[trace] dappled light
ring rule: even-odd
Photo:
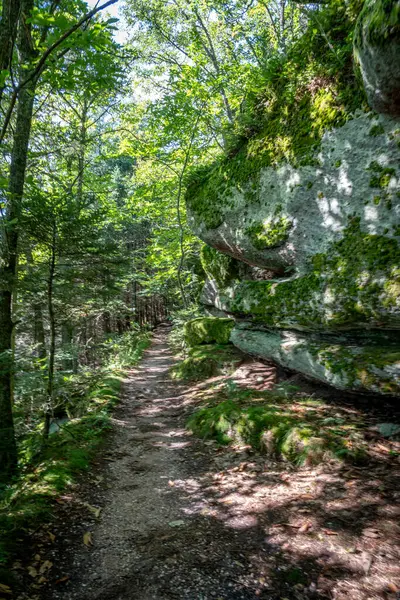
[[[400,244],[400,16],[398,0],[0,0],[0,600],[400,600]]]

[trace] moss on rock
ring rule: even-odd
[[[291,222],[286,216],[282,216],[269,221],[256,223],[247,228],[246,232],[255,248],[261,250],[278,246],[287,240],[289,231],[292,226]]]
[[[379,46],[385,43],[388,38],[396,36],[400,36],[400,4],[398,0],[366,0],[358,18],[355,29],[354,42],[356,49],[368,44]]]
[[[332,415],[330,407],[321,402],[315,407],[315,402],[305,398],[300,401],[293,398],[284,398],[272,392],[263,393],[264,398],[257,398],[258,404],[242,404],[239,391],[224,401],[197,410],[189,420],[187,426],[198,436],[204,439],[214,439],[221,444],[236,442],[249,444],[256,450],[291,462],[297,465],[322,463],[327,458],[348,459],[356,462],[364,458],[367,444],[360,432],[357,424],[348,424],[345,419]]]
[[[294,166],[318,164],[317,152],[325,132],[335,127],[339,127],[352,118],[355,110],[366,105],[364,90],[354,78],[352,37],[354,26],[361,4],[359,0],[346,1],[331,1],[319,15],[319,28],[312,19],[304,34],[284,57],[270,61],[264,89],[248,102],[253,124],[249,134],[245,126],[238,125],[236,142],[228,154],[208,167],[201,166],[198,171],[191,174],[186,196],[187,206],[198,223],[202,222],[207,229],[216,229],[223,224],[225,212],[232,206],[235,191],[245,192],[249,206],[258,200],[257,179],[262,168],[288,162]],[[321,31],[330,31],[329,45]]]
[[[222,253],[208,245],[204,245],[201,250],[201,263],[204,270],[208,277],[216,282],[219,286],[223,287],[229,284],[233,280],[238,278],[238,261],[227,255]]]
[[[344,386],[351,389],[363,388],[372,392],[378,392],[389,395],[396,395],[400,394],[399,368],[400,364],[400,349],[392,347],[386,348],[379,346],[351,347],[335,344],[327,345],[314,349],[315,358],[335,377],[342,380]]]
[[[290,280],[281,282],[263,281],[254,281],[242,282],[235,287],[234,299],[230,301],[229,308],[232,312],[251,314],[266,324],[283,328],[288,327],[319,329],[338,329],[357,326],[379,322],[380,326],[398,321],[400,326],[400,298],[399,294],[400,275],[398,267],[400,263],[400,248],[397,240],[367,233],[361,231],[358,218],[353,218],[344,232],[342,240],[333,244],[327,253],[314,255],[311,273]]]
[[[235,324],[234,320],[229,318],[207,317],[201,317],[185,323],[184,332],[185,341],[190,348],[202,344],[226,344],[229,342],[230,334]]]
[[[379,112],[385,112],[396,116],[400,116],[400,68],[399,64],[400,42],[400,0],[366,0],[357,22],[355,30],[354,43],[354,54],[359,65],[370,105]]]
[[[197,381],[204,380],[218,375],[229,374],[234,371],[243,358],[242,353],[232,345],[213,344],[209,345],[198,346],[190,349],[188,357],[173,367],[170,372],[171,377],[178,380]]]

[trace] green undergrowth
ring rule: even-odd
[[[248,444],[257,451],[264,453],[271,457],[284,459],[296,465],[315,464],[331,459],[346,460],[357,462],[362,462],[366,456],[367,444],[362,431],[362,422],[360,417],[351,417],[347,414],[341,413],[337,406],[331,406],[318,399],[299,396],[286,390],[267,391],[239,390],[232,381],[224,391],[218,394],[204,407],[196,411],[188,421],[187,426],[195,435],[204,439],[212,439],[223,445],[234,443]]]
[[[242,353],[232,345],[216,344],[196,346],[190,349],[187,358],[186,358],[170,369],[170,376],[174,379],[192,381],[197,381],[220,375],[229,374],[234,371],[243,359]]]
[[[123,378],[127,374],[124,369],[138,362],[144,350],[149,344],[149,334],[125,334],[119,342],[110,339],[107,343],[107,363],[100,367],[72,377],[64,387],[64,395],[68,389],[70,396],[65,409],[69,416],[59,422],[44,445],[42,430],[43,422],[35,423],[31,430],[19,441],[19,474],[11,483],[0,488],[0,581],[12,584],[14,580],[6,568],[16,553],[21,551],[21,546],[27,534],[37,529],[45,522],[51,519],[55,499],[64,491],[72,486],[79,475],[89,469],[91,462],[104,440],[105,433],[110,429],[112,410],[118,402]]]

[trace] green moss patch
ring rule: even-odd
[[[187,426],[196,435],[204,439],[215,439],[219,444],[241,443],[250,444],[255,450],[275,457],[284,459],[296,465],[309,464],[317,464],[331,458],[354,461],[363,460],[366,454],[367,444],[362,432],[362,423],[351,420],[340,414],[337,407],[332,407],[313,398],[296,398],[274,392],[263,392],[231,390],[226,393],[227,398],[219,402],[217,398],[207,406],[196,411],[188,421]]]
[[[216,345],[204,345],[196,347],[190,349],[188,357],[179,363],[171,369],[170,374],[173,379],[192,381],[200,381],[214,376],[231,374],[237,367],[243,359],[243,354],[232,345]]]
[[[372,45],[381,46],[388,37],[400,36],[400,6],[398,0],[366,0],[357,22],[355,32],[355,48],[361,48],[365,42]]]
[[[291,221],[286,217],[283,216],[273,220],[260,223],[255,223],[246,229],[246,233],[249,237],[254,247],[261,250],[278,246],[285,242],[288,237],[290,228],[292,227]]]
[[[394,367],[398,372],[400,365],[400,351],[399,347],[368,346],[355,348],[355,347],[348,348],[342,345],[327,344],[314,349],[314,353],[320,363],[334,375],[339,375],[349,388],[362,387],[370,391],[396,395],[400,393],[400,382],[394,373],[390,373]]]
[[[226,299],[232,312],[251,314],[264,323],[280,327],[301,326],[314,329],[341,329],[359,323],[373,323],[377,321],[382,325],[393,322],[400,299],[400,248],[398,242],[394,239],[362,232],[358,218],[353,218],[344,232],[341,240],[333,244],[327,253],[315,255],[313,259],[310,273],[286,282],[252,281],[243,282],[236,286],[233,302]]]
[[[229,318],[205,317],[201,317],[190,321],[185,324],[184,329],[185,341],[190,348],[202,344],[209,344],[213,343],[220,344],[225,344],[229,343],[230,334],[235,324],[234,320]]]
[[[232,281],[238,278],[238,261],[231,257],[216,250],[210,246],[204,245],[201,251],[201,263],[204,270],[208,277],[216,282],[219,286],[223,287],[227,285]]]

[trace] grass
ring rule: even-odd
[[[367,444],[362,432],[362,424],[359,420],[350,418],[346,413],[341,414],[338,408],[327,404],[321,400],[289,394],[282,390],[268,391],[240,390],[231,382],[226,389],[218,394],[204,407],[196,411],[190,418],[186,426],[196,435],[204,439],[214,439],[220,444],[229,444],[236,443],[247,444],[257,451],[279,459],[283,459],[297,465],[316,464],[332,458],[357,462],[363,461],[366,454]]]
[[[188,357],[170,369],[170,375],[174,380],[197,381],[224,374],[229,374],[233,372],[243,358],[243,354],[232,345],[228,344],[211,344],[192,347],[189,351]]]
[[[80,474],[88,470],[92,461],[104,440],[105,433],[110,429],[110,419],[113,409],[119,400],[122,379],[125,375],[123,368],[137,363],[145,349],[149,344],[149,334],[139,335],[136,344],[129,340],[121,347],[113,348],[107,365],[96,371],[88,381],[84,396],[80,398],[77,407],[77,416],[64,424],[58,432],[51,435],[45,447],[42,447],[42,434],[40,425],[19,444],[20,464],[20,472],[17,478],[8,485],[0,489],[0,581],[8,585],[15,583],[12,574],[7,567],[21,549],[21,545],[27,534],[37,529],[52,517],[52,511],[56,498],[64,491],[72,486]]]

